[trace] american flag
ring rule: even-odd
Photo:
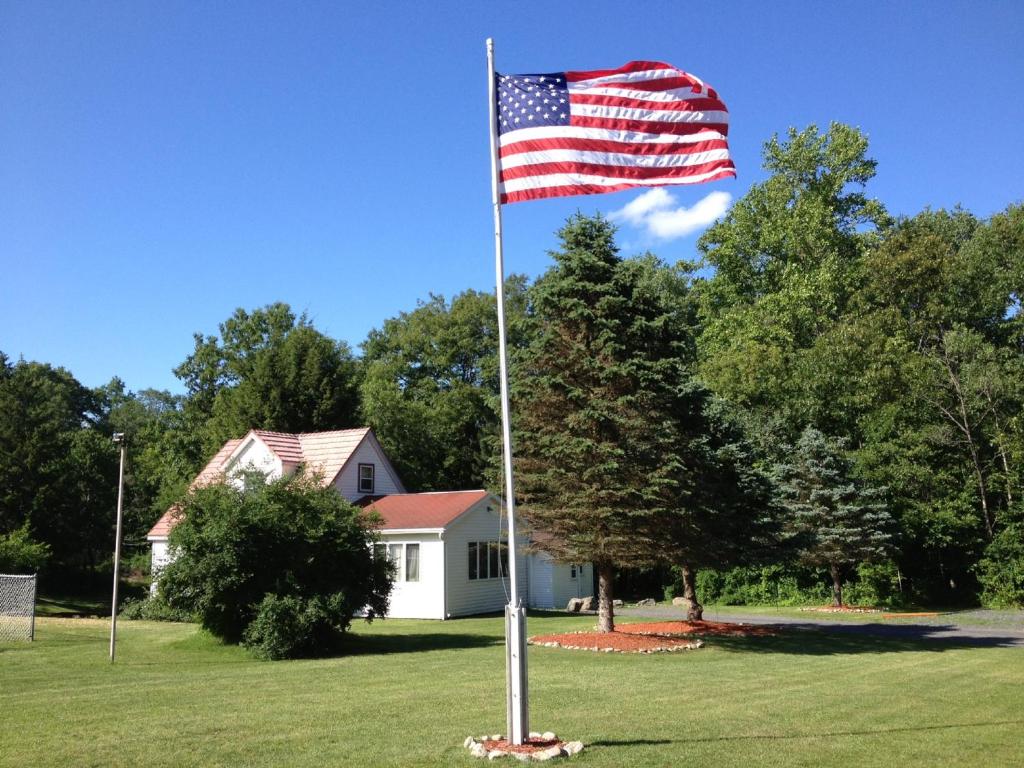
[[[727,147],[728,110],[715,91],[694,76],[663,62],[633,61],[617,69],[536,74],[495,74],[500,157],[500,195],[503,203],[551,197],[609,192],[632,187],[701,183],[737,175]]]

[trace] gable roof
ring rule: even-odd
[[[250,436],[256,438],[286,465],[293,467],[299,464],[305,464],[307,471],[319,473],[324,487],[333,484],[358,447],[372,432],[368,426],[359,428],[311,433],[287,433],[264,430],[251,430],[244,437],[227,441],[190,484],[190,490],[215,481],[224,473],[239,452],[241,447],[248,444]],[[147,538],[162,538],[167,536],[176,523],[181,507],[173,504],[161,517],[149,532]],[[390,468],[397,481],[397,474]]]
[[[362,506],[379,514],[383,521],[378,530],[441,529],[446,527],[476,504],[490,495],[486,490],[457,491],[404,494],[395,494],[379,497],[365,497],[358,502]]]

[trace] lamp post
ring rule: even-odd
[[[116,538],[115,543],[113,588],[111,618],[111,629],[109,653],[110,663],[114,663],[116,644],[116,624],[118,601],[119,573],[122,531],[124,475],[126,459],[127,445],[125,433],[113,433],[113,443],[120,445],[120,462],[117,507]]]

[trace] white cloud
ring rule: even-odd
[[[691,207],[676,206],[676,198],[664,188],[658,187],[644,193],[620,209],[609,214],[611,221],[623,222],[645,230],[649,236],[659,240],[670,240],[683,237],[706,227],[722,216],[727,211],[732,200],[731,194],[723,191],[711,192]]]

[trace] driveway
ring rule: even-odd
[[[793,609],[785,609],[777,613],[746,613],[740,608],[719,611],[714,606],[705,608],[704,619],[710,621],[724,621],[763,625],[775,625],[795,629],[839,634],[868,635],[890,638],[953,643],[963,646],[992,647],[1024,647],[1024,611],[964,611],[927,617],[883,618],[883,614],[866,613],[834,618],[828,613],[803,612],[799,615],[793,615]],[[616,617],[627,618],[635,617],[678,621],[686,616],[682,608],[665,604],[643,607],[623,606],[615,609]]]

